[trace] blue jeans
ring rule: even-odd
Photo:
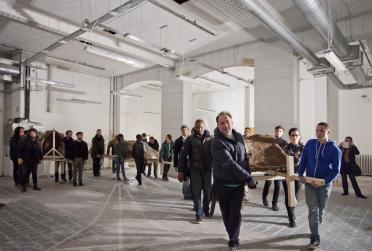
[[[323,213],[330,195],[332,187],[332,183],[330,183],[318,188],[308,184],[305,185],[305,191],[306,201],[308,208],[309,213],[308,216],[310,232],[311,232],[310,239],[320,241],[319,231],[319,227],[322,221]]]
[[[125,170],[124,165],[124,160],[120,158],[116,157],[114,158],[115,162],[115,166],[117,179],[121,178],[120,177],[119,174],[121,169],[121,171],[124,179],[125,178],[126,178]]]

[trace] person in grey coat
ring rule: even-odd
[[[124,161],[126,157],[126,146],[124,142],[124,138],[123,134],[118,134],[116,137],[117,140],[113,147],[113,151],[114,155],[115,166],[117,178],[118,181],[121,181],[120,176],[120,170],[121,170],[124,182],[128,182],[129,181],[126,176],[125,172]]]

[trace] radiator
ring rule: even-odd
[[[362,175],[372,176],[372,155],[360,155],[356,156],[356,162],[360,167],[362,171]]]

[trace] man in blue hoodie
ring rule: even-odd
[[[299,179],[302,184],[305,181],[303,176],[306,170],[306,176],[315,178],[324,179],[325,185],[321,186],[311,183],[305,185],[305,191],[306,201],[309,212],[308,218],[311,235],[310,236],[310,242],[307,248],[314,249],[319,248],[320,246],[319,226],[322,221],[323,212],[330,195],[332,187],[332,182],[339,174],[342,154],[335,142],[329,140],[330,129],[328,124],[324,122],[317,123],[316,132],[317,139],[309,140],[306,144],[299,165]]]

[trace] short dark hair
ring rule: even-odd
[[[279,125],[275,127],[275,131],[276,130],[282,129],[284,131],[285,130],[283,126]]]
[[[146,133],[142,133],[142,136],[147,136],[147,134]]]
[[[83,132],[79,131],[76,133],[76,136],[81,135],[83,135]]]
[[[142,138],[141,134],[137,134],[136,137],[137,140],[141,140]]]
[[[152,136],[148,139],[152,140],[150,139],[156,139]]]
[[[172,135],[171,134],[167,134],[166,137],[169,138],[170,141],[172,141]]]
[[[37,133],[37,130],[34,128],[30,128],[28,131],[28,133],[34,132]]]
[[[118,134],[116,137],[116,139],[120,141],[120,140],[124,140],[124,135],[122,134]]]
[[[201,119],[197,119],[194,124],[195,125],[201,123],[205,124],[203,120]]]
[[[353,142],[353,138],[350,136],[348,136],[344,138],[346,139],[344,140],[349,139],[350,139],[351,142]]]
[[[70,131],[72,134],[72,130],[67,130],[65,134],[67,135]]]
[[[290,136],[292,132],[298,131],[299,132],[298,128],[290,128],[288,132],[289,137]]]
[[[188,126],[184,124],[184,125],[181,126],[181,130],[185,128],[190,128]]]
[[[327,128],[325,129],[330,129],[330,127],[328,123],[324,122],[320,122],[316,125],[319,126],[323,126]]]
[[[232,116],[230,112],[225,111],[221,111],[216,117],[216,121],[218,124],[218,121],[219,117],[225,115],[231,118],[229,119],[232,119]]]
[[[101,131],[103,131],[101,129],[97,129],[96,132]]]

